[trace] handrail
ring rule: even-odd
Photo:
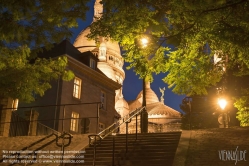
[[[146,106],[139,108],[141,109],[136,109],[130,113],[124,116],[122,119],[123,122],[121,123],[116,127],[112,130],[110,132],[110,129],[114,126],[119,123],[119,121],[115,122],[105,129],[103,130],[99,133],[96,135],[99,135],[101,139],[103,139],[112,133],[113,133],[113,131],[117,130],[121,125],[127,122],[141,112],[145,107]],[[107,131],[109,130],[109,132],[102,137],[101,135]]]
[[[51,134],[46,136],[36,141],[25,147],[20,150],[20,151],[24,151],[32,147],[45,140],[53,136],[54,134],[57,138],[58,136],[54,133]],[[8,154],[11,156],[20,155],[20,153],[16,153],[18,152],[12,154]],[[0,163],[2,163],[4,159],[5,158],[1,158],[0,161]],[[44,145],[40,147],[38,148],[40,148],[43,147],[41,148],[46,147]],[[35,149],[37,150],[33,150],[34,153],[36,151],[40,149]],[[29,153],[27,155],[31,154],[33,153]],[[51,142],[50,140],[49,145],[50,143]],[[47,145],[48,143],[46,144],[45,145]]]
[[[126,124],[126,153],[128,150],[128,123],[130,123],[132,119],[132,118],[136,116],[136,140],[137,138],[137,117],[141,112],[145,110],[145,106],[138,109],[137,109],[123,117],[122,120],[123,122],[121,123],[116,127],[110,131],[110,129],[118,123],[119,122],[116,122],[112,124],[104,130],[97,134],[88,135],[89,139],[89,146],[93,145],[94,146],[93,155],[93,166],[95,166],[96,152],[96,146],[101,144],[101,140],[102,140],[115,131],[120,128],[121,125]],[[113,166],[114,164],[114,148],[115,144],[114,140],[116,139],[113,139]],[[109,130],[109,132],[103,136],[101,135],[104,133]]]
[[[121,125],[129,121],[134,117],[139,114],[144,110],[145,106],[143,107],[142,107],[139,109],[134,110],[134,111],[129,114],[128,115],[132,114],[133,112],[134,114],[129,117],[129,118],[125,120],[125,117],[128,116],[126,115],[123,119],[123,122],[120,124],[118,126],[108,133],[103,137],[99,136],[103,139],[107,137],[107,136],[113,133],[113,131],[117,130]],[[138,112],[135,112],[136,111]]]
[[[51,128],[39,122],[37,122],[37,126],[38,126],[38,124],[43,127],[48,129],[53,133],[57,134],[58,135],[62,135],[62,133]],[[39,135],[40,130],[39,132],[37,129],[37,134],[35,135]],[[37,127],[37,128],[38,128],[39,127]]]

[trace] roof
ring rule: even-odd
[[[81,31],[77,37],[74,42],[74,46],[80,50],[81,52],[90,51],[94,50],[97,46],[96,41],[88,38],[87,39],[87,35],[90,34],[90,27],[87,27],[87,28]],[[105,40],[107,39],[105,38],[100,37],[99,39],[105,42],[106,47],[108,51],[120,56],[120,47],[118,43],[118,42],[113,41],[109,40]]]
[[[82,57],[85,56],[89,56],[98,60],[97,58],[92,52],[88,51],[82,53],[76,48],[67,40],[63,40],[61,43],[57,44],[52,44],[55,46],[50,49],[41,48],[44,50],[37,53],[38,57],[45,58],[55,58],[61,56],[66,55],[68,59],[68,63],[71,67],[74,66],[78,70],[84,71],[84,74],[88,75],[93,78],[95,79],[93,80],[99,81],[104,83],[108,86],[116,90],[117,89],[118,89],[122,86],[110,79],[101,71],[97,68],[95,70],[91,68],[86,64],[83,62]]]
[[[50,49],[42,48],[42,51],[38,52],[38,57],[47,58],[52,58],[67,54],[68,55],[72,57],[77,58],[77,57],[81,52],[76,48],[67,40],[64,40],[60,43],[56,43],[52,45],[54,46]]]
[[[147,106],[148,114],[149,115],[164,115],[168,117],[179,117],[180,119],[181,115],[178,111],[177,111],[168,106],[167,106],[160,102],[156,102],[158,103],[154,103]]]

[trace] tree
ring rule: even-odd
[[[46,59],[37,57],[35,53],[42,51],[41,47],[48,49],[52,47],[53,43],[61,42],[63,39],[68,38],[72,35],[71,28],[77,27],[77,18],[85,19],[85,15],[88,8],[85,4],[90,0],[60,0],[56,1],[44,0],[29,1],[23,0],[2,0],[0,3],[0,66],[0,97],[6,97],[17,98],[24,101],[29,102],[34,100],[33,94],[43,95],[46,90],[51,87],[50,81],[61,77],[65,80],[71,80],[74,76],[72,72],[66,69],[67,63],[66,57],[61,57],[57,59]]]
[[[120,44],[125,52],[125,60],[130,63],[129,68],[133,68],[136,73],[142,78],[155,72],[167,72],[165,78],[163,79],[174,92],[179,94],[194,95],[202,95],[208,93],[207,88],[216,85],[222,78],[225,72],[223,69],[225,64],[227,69],[237,67],[239,68],[231,74],[236,75],[248,75],[249,63],[249,46],[249,35],[249,17],[249,0],[202,0],[198,1],[174,0],[165,1],[161,0],[156,1],[152,0],[101,0],[105,8],[103,16],[91,25],[91,33],[89,37],[94,38],[97,36],[104,36],[120,42]],[[152,46],[150,50],[142,50],[137,41],[144,36],[147,36],[150,40]],[[217,55],[221,59],[218,63],[214,63],[213,55]]]
[[[240,97],[239,100],[238,98],[234,105],[236,106],[234,107],[237,107],[239,111],[238,110],[237,114],[236,118],[240,121],[240,125],[243,126],[249,126],[249,106],[248,97],[246,96],[242,96],[244,97]]]

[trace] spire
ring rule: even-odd
[[[100,18],[103,12],[103,4],[99,3],[103,0],[96,0],[94,6],[94,16],[93,20],[95,21],[96,19]]]

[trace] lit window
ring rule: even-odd
[[[106,93],[102,91],[101,92],[101,109],[106,109]]]
[[[72,112],[71,119],[72,117],[71,122],[70,130],[73,131],[77,132],[78,130],[78,119],[79,121],[78,117],[79,119],[79,114],[75,112]]]
[[[81,89],[81,79],[80,79],[76,77],[75,76],[74,82],[74,86],[73,97],[80,99]]]
[[[90,61],[90,66],[92,69],[96,69],[95,68],[96,61],[95,60],[91,58]]]

